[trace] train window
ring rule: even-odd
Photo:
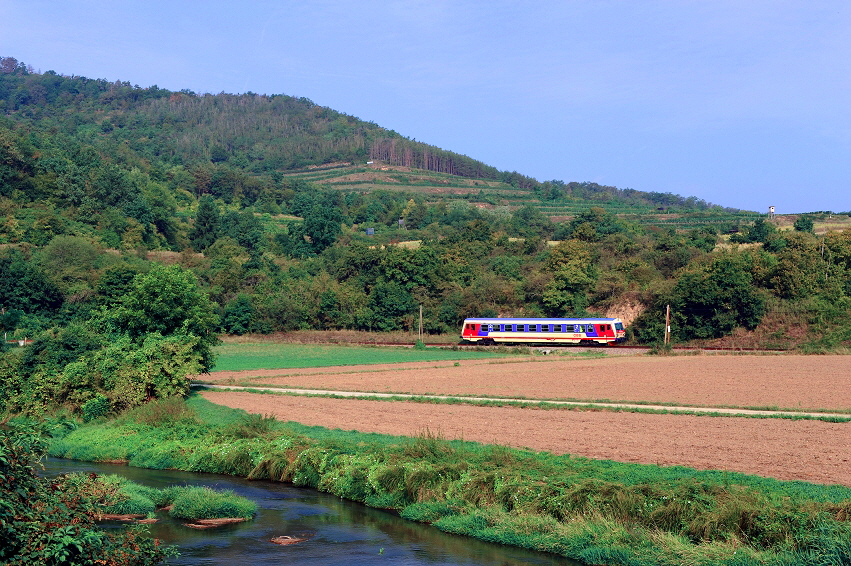
[[[562,332],[562,325],[558,324],[554,324],[553,327],[552,331],[555,332]]]
[[[622,331],[624,328],[623,323],[619,322],[617,323],[615,323],[615,329],[619,331]]]
[[[574,323],[573,328],[574,333],[577,333],[584,332],[584,330],[583,325],[575,324]]]
[[[549,332],[550,330],[550,325],[542,325],[541,327],[541,331],[544,332]]]

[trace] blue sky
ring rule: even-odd
[[[778,213],[851,209],[851,3],[839,1],[700,0],[420,1],[247,1],[0,0],[0,56],[12,56],[40,70],[200,92],[247,92],[301,96],[416,139],[543,180],[590,181],[627,188],[695,196],[720,205],[762,211],[775,204]]]

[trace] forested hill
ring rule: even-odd
[[[28,132],[48,131],[91,146],[111,163],[144,171],[181,166],[193,174],[193,184],[198,194],[209,192],[229,200],[235,190],[243,204],[254,204],[264,186],[274,185],[280,173],[333,163],[364,163],[369,160],[380,160],[387,165],[418,169],[469,178],[500,181],[511,187],[535,191],[542,201],[555,201],[561,198],[604,200],[654,207],[679,207],[691,210],[703,210],[713,206],[695,197],[686,198],[668,193],[644,192],[589,183],[553,181],[541,182],[516,172],[500,171],[475,159],[409,139],[391,130],[316,104],[309,99],[283,95],[235,94],[200,95],[187,90],[175,92],[153,86],[145,88],[125,82],[60,75],[52,71],[37,73],[10,56],[0,58],[0,114],[9,117],[4,129],[26,126]]]
[[[470,158],[409,140],[394,132],[290,96],[206,95],[32,71],[8,56],[0,62],[0,330],[20,340],[37,339],[12,375],[58,374],[87,351],[101,352],[103,345],[148,353],[186,347],[191,363],[210,368],[214,333],[274,332],[307,329],[410,331],[421,306],[425,333],[455,333],[466,316],[620,316],[626,320],[634,340],[651,344],[660,338],[666,307],[671,305],[675,341],[724,339],[735,333],[749,344],[829,350],[851,346],[851,231],[832,214],[801,217],[786,226],[758,215],[734,214],[695,199],[574,182],[544,181],[499,171]],[[133,358],[116,350],[101,359]]]

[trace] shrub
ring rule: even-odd
[[[150,426],[160,426],[167,425],[197,423],[196,413],[185,403],[181,397],[166,397],[168,398],[153,400],[140,406],[131,409],[122,414],[121,421],[125,422],[129,421]]]
[[[109,399],[105,395],[98,393],[95,397],[85,402],[81,407],[81,411],[84,422],[88,422],[95,419],[105,416],[109,413],[110,407]]]
[[[96,508],[107,502],[107,494],[78,489],[81,484],[61,478],[51,479],[39,477],[35,470],[36,463],[45,453],[46,443],[33,428],[12,427],[12,429],[0,428],[0,537],[0,563],[13,565],[36,564],[102,564],[112,566],[121,566],[135,564],[157,564],[166,557],[174,554],[173,549],[162,546],[157,540],[144,536],[140,530],[102,530],[95,524]]]

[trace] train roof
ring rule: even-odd
[[[504,322],[517,323],[531,323],[535,324],[544,323],[562,323],[601,322],[607,322],[620,321],[620,318],[502,318],[497,317],[493,318],[466,318],[464,322],[485,322],[490,323],[495,322],[506,323]]]

